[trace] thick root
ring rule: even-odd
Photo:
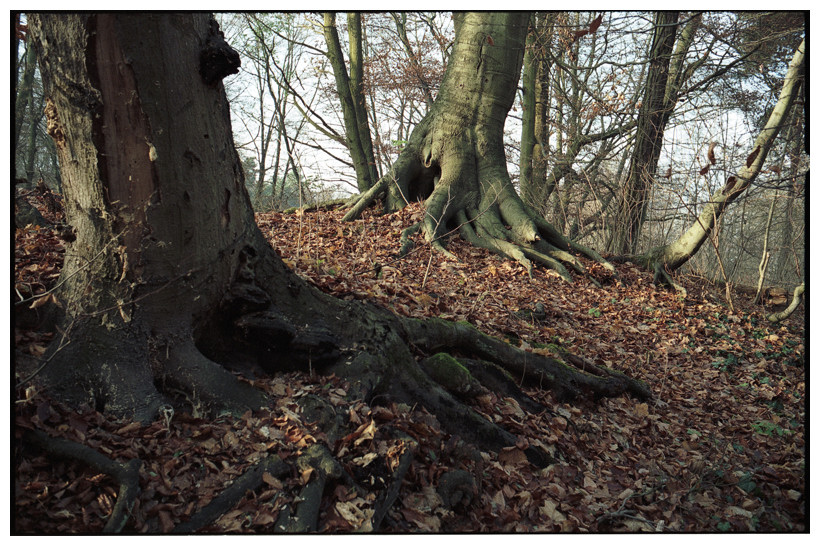
[[[110,459],[97,451],[81,444],[60,438],[54,438],[40,431],[30,431],[24,436],[24,440],[36,445],[48,453],[57,457],[77,460],[90,466],[95,471],[110,475],[120,485],[117,501],[103,530],[106,533],[119,533],[125,526],[139,492],[139,472],[142,462],[138,459],[132,459],[125,463],[120,463]]]
[[[257,409],[267,404],[267,398],[262,392],[248,384],[240,381],[222,366],[206,358],[194,345],[192,341],[168,349],[168,358],[164,365],[162,379],[170,389],[174,389],[187,399],[190,405],[208,413],[224,411],[240,414],[249,409]]]
[[[193,533],[212,523],[229,510],[249,491],[253,491],[263,484],[263,477],[265,473],[278,478],[285,477],[290,471],[290,467],[277,456],[269,456],[252,466],[208,504],[186,521],[176,526],[172,532],[176,534],[184,534]]]
[[[455,350],[462,354],[471,355],[497,364],[515,376],[541,387],[548,387],[569,399],[586,392],[596,397],[612,397],[624,394],[630,394],[642,400],[652,398],[651,391],[644,383],[604,367],[595,365],[582,359],[569,359],[565,362],[520,350],[502,341],[482,333],[472,326],[435,319],[424,320],[404,319],[403,324],[416,345],[432,352]],[[579,361],[583,366],[576,367]]]

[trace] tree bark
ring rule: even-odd
[[[67,221],[78,238],[67,247],[62,277],[65,281],[61,295],[66,313],[64,329],[71,342],[56,353],[45,371],[50,383],[71,398],[89,399],[98,407],[147,419],[164,400],[156,385],[165,382],[200,396],[204,404],[214,400],[234,408],[263,403],[260,393],[239,383],[222,367],[204,358],[194,347],[195,325],[208,315],[234,280],[254,225],[239,159],[233,147],[228,106],[221,83],[206,83],[198,75],[207,51],[219,53],[219,34],[207,17],[155,15],[32,15],[32,31],[41,61],[49,132],[56,144],[61,164]]]
[[[541,385],[552,385],[568,398],[585,393],[608,397],[629,393],[641,398],[652,396],[644,384],[588,362],[561,361],[522,351],[467,326],[436,320],[421,321],[400,317],[367,302],[340,301],[317,290],[287,268],[256,227],[238,156],[233,147],[228,105],[220,78],[236,68],[214,21],[202,14],[142,14],[58,15],[34,14],[31,27],[43,60],[44,82],[52,109],[48,121],[61,158],[65,183],[66,214],[78,237],[67,249],[60,296],[66,315],[61,336],[50,350],[44,374],[51,392],[63,398],[143,420],[151,419],[162,402],[186,403],[211,412],[244,410],[266,405],[266,397],[225,369],[250,365],[271,374],[294,370],[333,374],[353,380],[348,394],[355,399],[372,400],[376,395],[425,405],[450,431],[491,450],[515,444],[515,436],[480,416],[460,400],[458,387],[444,387],[419,365],[415,356],[453,350],[482,360],[477,369],[493,365]],[[531,461],[546,464],[545,453],[529,450]],[[208,61],[207,82],[200,74],[201,61]]]
[[[434,248],[451,256],[444,247],[444,238],[452,229],[472,243],[518,261],[531,273],[533,260],[554,269],[568,282],[571,278],[562,261],[578,271],[585,271],[572,252],[579,252],[611,269],[610,265],[593,252],[569,241],[544,221],[540,214],[525,204],[514,189],[507,171],[503,137],[504,120],[514,100],[523,59],[529,13],[459,13],[455,14],[456,38],[451,57],[434,106],[414,129],[407,144],[389,172],[372,188],[357,199],[345,216],[346,220],[354,219],[378,197],[384,196],[385,210],[397,210],[414,200],[425,200],[426,214],[421,224],[426,240]]]
[[[355,26],[356,18],[354,17],[351,39],[359,39],[357,44],[351,43],[351,70],[353,78],[348,75],[336,27],[335,14],[331,12],[324,12],[324,35],[328,50],[327,54],[334,73],[337,91],[341,101],[347,145],[356,171],[358,188],[361,193],[372,187],[377,179],[376,169],[369,129],[361,87],[361,60],[356,53],[361,53],[361,33],[360,18],[358,27]]]
[[[15,105],[15,116],[14,153],[11,157],[16,157],[16,153],[18,149],[24,120],[28,109],[30,116],[33,111],[33,85],[37,61],[35,51],[31,44],[27,45],[23,66],[23,74],[16,90]],[[30,124],[37,126],[31,117]],[[34,180],[29,180],[29,184],[33,184]]]
[[[626,181],[624,183],[620,206],[620,221],[616,226],[615,253],[634,253],[638,246],[638,239],[645,216],[648,201],[660,154],[665,126],[677,97],[667,96],[668,80],[677,27],[678,11],[661,11],[655,15],[655,30],[650,55],[649,68],[637,128],[637,133]]]
[[[357,127],[364,154],[367,160],[371,180],[373,184],[379,179],[379,175],[372,142],[364,91],[364,76],[363,71],[364,59],[362,21],[360,12],[349,12],[347,15],[349,44],[350,82],[350,90],[356,117]]]
[[[533,183],[533,161],[536,144],[536,83],[540,68],[541,60],[536,49],[536,34],[538,30],[533,16],[530,23],[530,29],[527,36],[523,63],[522,86],[522,122],[520,146],[519,171],[519,190],[524,202],[536,208],[541,204],[536,192],[536,187]]]

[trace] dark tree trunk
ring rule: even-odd
[[[456,39],[445,75],[433,107],[413,131],[406,146],[389,172],[372,188],[357,199],[345,218],[354,219],[379,196],[384,195],[386,210],[397,210],[411,201],[424,199],[427,213],[420,225],[428,242],[435,248],[445,253],[443,236],[456,227],[469,242],[518,261],[531,271],[533,259],[554,269],[567,281],[571,278],[561,261],[582,272],[583,268],[570,251],[578,251],[612,268],[594,252],[567,240],[521,199],[514,189],[507,171],[503,137],[504,121],[514,100],[522,65],[529,13],[480,13],[459,13],[455,15]]]
[[[327,54],[335,76],[336,88],[340,98],[345,128],[346,141],[356,173],[358,189],[363,192],[372,187],[377,178],[377,173],[362,91],[361,40],[361,22],[357,15],[353,17],[354,26],[351,30],[351,39],[358,41],[351,44],[351,73],[349,77],[344,59],[336,26],[335,12],[324,12],[324,36],[328,50]]]
[[[615,241],[615,253],[634,253],[637,247],[639,234],[645,218],[646,209],[660,154],[666,122],[671,112],[670,106],[665,99],[671,58],[677,29],[678,12],[660,11],[655,16],[655,30],[650,55],[649,68],[637,128],[637,133],[629,168],[627,179],[624,183],[619,210],[620,221],[616,227]]]
[[[31,44],[28,43],[23,64],[23,75],[18,84],[17,93],[15,99],[15,114],[14,153],[11,157],[16,157],[16,151],[18,151],[23,123],[26,117],[26,111],[28,110],[30,114],[33,107],[33,86],[37,61],[35,51]],[[34,184],[33,180],[29,179],[29,183]]]
[[[650,396],[644,384],[584,361],[584,372],[566,363],[523,352],[466,326],[438,320],[422,321],[402,318],[371,304],[333,299],[300,279],[285,266],[255,226],[239,160],[233,147],[228,105],[219,79],[236,68],[214,22],[204,15],[144,15],[32,16],[32,29],[42,56],[44,80],[50,103],[49,128],[59,151],[64,174],[67,218],[78,236],[66,252],[61,299],[66,311],[62,337],[54,342],[45,371],[51,390],[69,400],[88,401],[108,411],[150,419],[159,405],[179,396],[212,411],[262,407],[267,399],[218,364],[261,369],[269,373],[296,369],[337,375],[355,380],[349,392],[354,398],[371,400],[376,394],[424,404],[457,434],[492,449],[515,443],[515,436],[481,417],[456,397],[465,395],[464,382],[453,381],[453,359],[427,359],[423,368],[415,357],[455,349],[471,358],[471,370],[506,368],[525,380],[552,386],[568,397],[584,392],[610,397],[626,392],[642,397]],[[544,454],[532,448],[529,453],[533,461],[546,462]]]
[[[62,297],[67,314],[64,332],[70,343],[55,353],[46,371],[50,382],[79,396],[90,394],[97,406],[146,418],[163,401],[157,385],[164,383],[234,406],[262,404],[262,396],[238,383],[221,367],[202,357],[194,347],[195,326],[210,314],[234,281],[255,229],[240,163],[232,142],[228,106],[221,83],[205,84],[200,76],[200,56],[209,41],[219,43],[206,16],[124,15],[51,16],[32,14],[32,32],[39,52],[46,95],[49,133],[55,141],[63,174],[66,216],[77,237],[65,254]]]

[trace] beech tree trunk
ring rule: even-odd
[[[233,406],[261,404],[264,397],[200,354],[194,346],[195,329],[228,291],[251,247],[254,224],[240,163],[231,138],[228,106],[221,83],[206,84],[200,75],[200,57],[208,48],[217,53],[220,37],[207,17],[156,15],[32,15],[31,27],[40,60],[47,101],[48,130],[57,147],[62,173],[66,218],[77,239],[68,245],[63,269],[61,299],[66,312],[64,342],[44,371],[52,384],[72,397],[89,399],[98,407],[147,419],[164,400],[156,385],[162,383],[201,396],[204,401],[219,399]]]
[[[348,393],[355,399],[372,400],[375,395],[423,404],[456,434],[492,450],[515,443],[515,436],[480,416],[462,400],[477,393],[459,370],[468,369],[477,382],[526,401],[516,382],[521,380],[555,388],[567,398],[583,393],[613,397],[626,392],[642,398],[651,396],[645,385],[606,368],[567,355],[565,362],[518,350],[465,325],[436,320],[422,321],[399,317],[374,304],[333,299],[299,278],[285,266],[255,225],[239,159],[233,147],[229,111],[221,79],[236,71],[238,58],[222,38],[215,21],[202,14],[115,14],[89,15],[33,15],[31,27],[41,58],[44,83],[49,102],[49,130],[58,147],[63,173],[67,218],[77,237],[68,247],[59,297],[66,316],[43,369],[49,391],[76,403],[89,402],[101,410],[151,420],[161,403],[189,404],[203,411],[241,411],[266,405],[265,396],[225,368],[271,374],[294,370],[329,373],[354,380]],[[453,358],[424,358],[450,349],[466,355],[464,366],[452,367]],[[528,453],[533,461],[546,464],[545,454],[532,447]]]
[[[581,272],[583,268],[572,252],[580,252],[612,269],[597,253],[567,240],[521,199],[512,184],[507,169],[503,138],[504,121],[513,103],[522,66],[529,18],[529,13],[455,13],[456,37],[449,63],[433,107],[414,129],[407,144],[389,172],[372,188],[357,198],[346,215],[347,220],[357,218],[366,207],[383,195],[386,211],[396,211],[412,201],[425,199],[426,214],[419,226],[433,248],[446,253],[444,236],[456,229],[469,242],[518,261],[531,272],[533,260],[554,269],[566,280],[572,279],[562,262]]]
[[[345,63],[336,26],[336,13],[324,12],[324,36],[328,50],[327,54],[333,70],[342,108],[347,145],[356,171],[358,188],[361,193],[373,186],[378,177],[362,89],[361,28],[360,14],[352,14],[348,18],[351,56],[350,54],[351,71],[349,76]]]

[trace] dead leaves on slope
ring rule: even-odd
[[[803,327],[795,321],[773,328],[753,312],[729,314],[723,306],[707,299],[680,301],[675,294],[655,289],[648,274],[629,264],[618,266],[619,284],[600,271],[601,288],[580,277],[571,288],[541,268],[530,282],[523,267],[453,239],[447,247],[463,260],[457,263],[431,252],[420,237],[410,258],[396,258],[401,230],[422,218],[419,204],[398,213],[342,224],[339,213],[258,216],[259,224],[281,256],[303,277],[340,298],[373,300],[406,316],[434,316],[469,321],[484,331],[540,353],[566,347],[592,360],[649,382],[657,399],[643,404],[627,398],[559,404],[548,391],[527,390],[549,410],[533,416],[512,401],[491,393],[479,398],[474,409],[517,435],[519,443],[497,454],[480,452],[443,432],[437,420],[422,409],[395,404],[379,407],[345,400],[346,386],[336,378],[309,378],[298,373],[255,383],[276,399],[269,411],[207,421],[181,412],[146,426],[111,422],[91,410],[74,414],[30,391],[17,393],[16,429],[35,428],[85,444],[116,460],[142,459],[141,493],[126,531],[166,533],[198,511],[255,462],[273,452],[291,464],[301,451],[315,443],[329,444],[326,432],[305,419],[296,403],[302,396],[318,395],[343,416],[348,427],[339,442],[328,446],[363,491],[338,482],[323,498],[319,526],[321,533],[365,530],[377,496],[383,491],[407,446],[389,431],[398,430],[418,442],[400,494],[381,529],[394,532],[727,531],[798,531],[805,528]],[[117,494],[114,482],[75,463],[53,462],[16,444],[15,524],[18,532],[100,532]],[[203,532],[271,532],[282,509],[292,503],[310,476],[295,471],[284,478],[270,476]],[[477,489],[470,506],[445,507],[438,489],[443,475],[463,469],[475,476]],[[555,464],[543,469],[533,468],[521,455],[530,444],[560,456]],[[50,286],[40,274],[52,268],[28,269],[40,251],[31,248],[31,260],[17,262],[18,280]],[[48,338],[19,328],[14,339],[19,349],[44,350]],[[523,320],[515,311],[534,308],[536,302],[544,304],[544,320]],[[36,231],[18,239],[16,254],[39,240]]]

